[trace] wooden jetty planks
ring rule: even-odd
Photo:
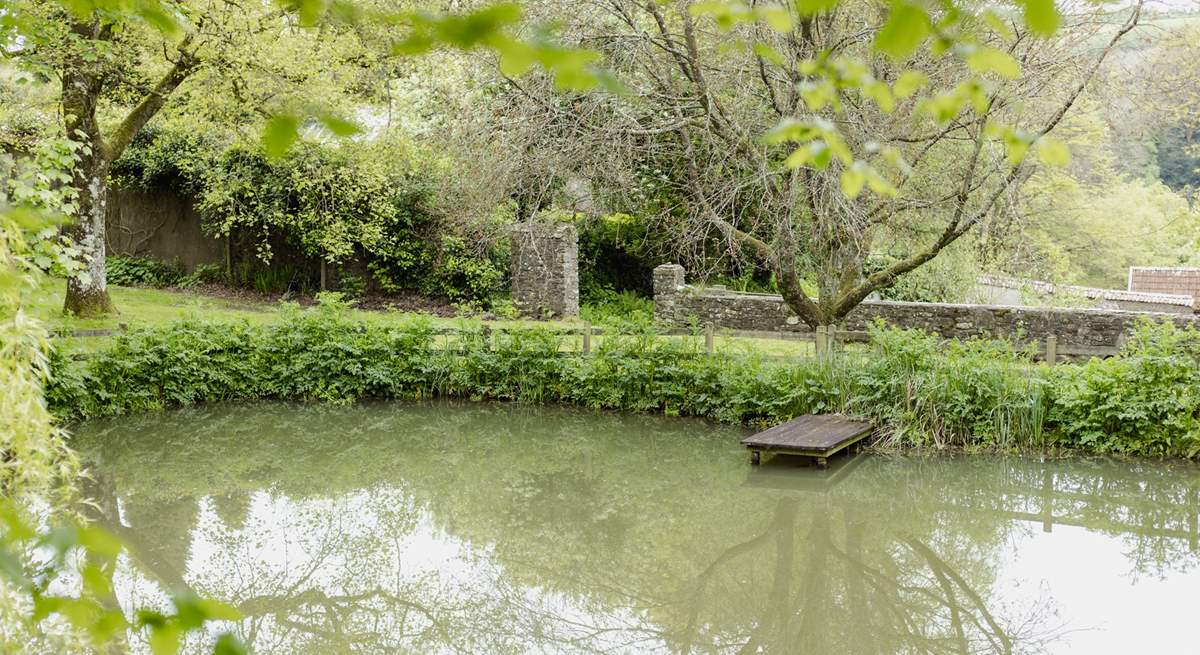
[[[740,442],[750,450],[752,463],[759,464],[762,452],[772,452],[814,457],[818,465],[824,468],[827,457],[854,444],[870,435],[873,428],[869,423],[853,420],[840,414],[804,415],[746,438]]]

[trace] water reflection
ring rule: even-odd
[[[579,652],[766,653],[1033,652],[1118,643],[1138,636],[1108,617],[1169,619],[1200,587],[1197,572],[1197,468],[1163,463],[1134,464],[1095,460],[1039,462],[1014,458],[856,459],[821,473],[780,458],[752,471],[737,443],[742,431],[690,421],[504,405],[384,404],[340,408],[280,404],[202,408],[82,426],[77,443],[92,463],[95,518],[130,543],[132,557],[121,561],[115,600],[125,607],[163,601],[167,592],[192,591],[228,600],[247,616],[236,628],[258,653],[414,652],[480,653]],[[1168,644],[1188,627],[1183,623],[1155,633]],[[1109,588],[1116,590],[1102,607],[1087,598]],[[1131,584],[1147,593],[1122,593]]]

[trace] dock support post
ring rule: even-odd
[[[753,466],[757,466],[761,464],[761,452],[756,450],[751,452],[751,463]]]
[[[586,355],[590,354],[591,348],[591,343],[592,325],[588,323],[584,326],[583,330],[582,353]]]
[[[1052,533],[1053,521],[1052,507],[1054,486],[1054,473],[1046,468],[1043,472],[1043,483],[1041,497],[1042,506],[1043,532],[1048,533]]]
[[[714,352],[714,324],[710,322],[706,324],[705,339],[705,350],[706,354],[711,356]]]
[[[1045,353],[1044,358],[1045,362],[1051,365],[1055,364],[1057,360],[1057,338],[1055,334],[1046,335],[1045,342]]]

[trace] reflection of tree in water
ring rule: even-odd
[[[750,487],[736,429],[654,418],[494,405],[382,405],[351,407],[265,405],[209,408],[84,426],[79,446],[98,457],[96,495],[102,520],[129,540],[141,574],[166,590],[184,587],[230,600],[247,614],[240,629],[259,652],[644,652],[1005,652],[1037,649],[1054,628],[1040,601],[1009,602],[994,595],[995,558],[1015,531],[1035,530],[1044,516],[1124,536],[1139,572],[1187,567],[1198,559],[1186,542],[1144,528],[1183,530],[1195,510],[1195,477],[1108,463],[1050,463],[990,459],[909,461],[872,458],[836,486],[814,489],[789,486],[812,476],[789,470],[780,489]],[[126,525],[115,521],[119,497]]]

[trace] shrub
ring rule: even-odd
[[[653,300],[630,291],[618,292],[608,289],[598,289],[592,291],[591,295],[580,308],[580,318],[593,324],[622,329],[647,328],[653,324],[654,314]]]
[[[106,259],[107,279],[108,283],[120,286],[140,286],[163,287],[176,285],[184,279],[183,267],[177,263],[169,263],[149,258],[126,256],[110,256]]]
[[[178,287],[187,288],[202,284],[215,284],[229,281],[227,273],[222,265],[215,263],[207,263],[198,265],[192,273],[185,276],[178,282]]]
[[[423,290],[427,293],[448,298],[451,302],[483,303],[497,291],[504,279],[504,271],[493,257],[473,252],[462,237],[443,236],[436,264],[424,279]]]
[[[1200,451],[1200,365],[1197,356],[1200,351],[1200,335],[1193,327],[1178,329],[1171,322],[1153,323],[1145,319],[1136,328],[1121,358],[1093,359],[1081,367],[1055,367],[1053,376],[1054,388],[1049,418],[1063,445],[1101,452],[1195,457]]]
[[[884,447],[1020,449],[1054,444],[1093,451],[1194,457],[1197,448],[1200,372],[1191,354],[1200,344],[1196,332],[1149,325],[1140,327],[1125,357],[1048,367],[1002,341],[975,340],[948,344],[922,332],[874,327],[871,353],[843,353],[831,358],[784,361],[722,353],[707,356],[696,343],[662,338],[648,332],[607,336],[587,358],[564,352],[564,335],[541,327],[497,333],[478,323],[468,323],[456,337],[439,338],[426,318],[387,328],[350,321],[339,294],[322,294],[320,307],[303,311],[292,305],[278,324],[264,326],[182,323],[168,328],[130,332],[82,363],[56,354],[47,399],[56,413],[67,419],[89,418],[199,402],[262,398],[337,401],[441,396],[569,403],[598,408],[690,415],[758,426],[777,423],[801,414],[841,411],[869,420],[882,429]]]

